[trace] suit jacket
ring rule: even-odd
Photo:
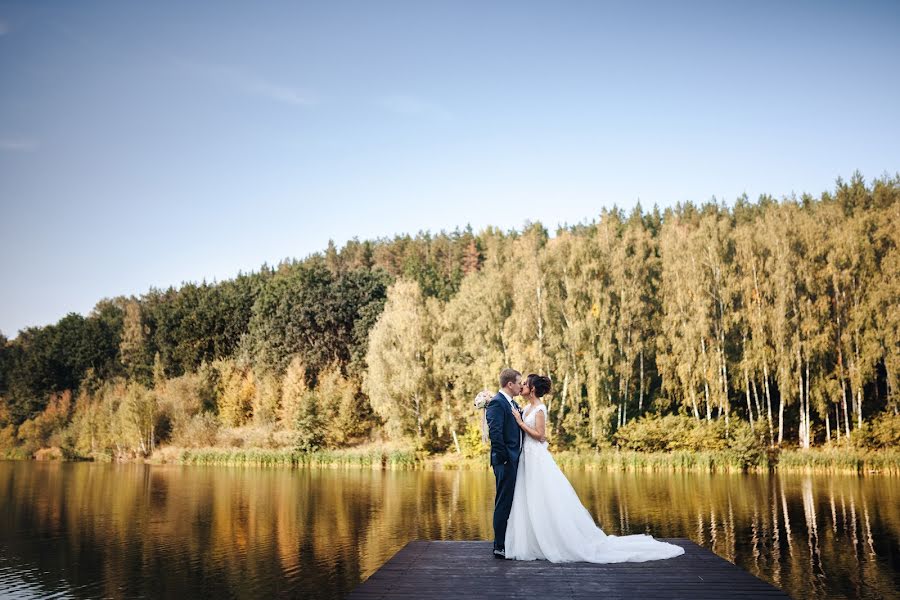
[[[501,465],[509,461],[517,462],[522,448],[522,432],[512,413],[512,408],[504,395],[498,392],[492,399],[486,409],[486,415],[491,445],[491,466]]]

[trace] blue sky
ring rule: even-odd
[[[471,226],[519,227],[528,219],[550,226],[592,219],[606,206],[669,206],[679,201],[825,191],[858,168],[868,179],[900,170],[900,2],[711,2],[707,3],[497,2],[338,2],[304,3],[36,2],[0,2],[0,331],[12,338],[22,327],[53,323],[70,311],[86,314],[100,298],[134,294],[187,281],[218,280],[323,249],[327,243]]]

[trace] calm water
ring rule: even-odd
[[[343,597],[411,539],[490,539],[494,480],[488,472],[392,472],[353,470],[293,470],[249,468],[0,462],[0,596],[29,597]],[[593,473],[580,471],[568,473],[582,500],[608,533],[649,533],[661,537],[687,537],[799,598],[892,598],[900,595],[900,479],[885,477]]]

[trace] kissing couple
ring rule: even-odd
[[[607,535],[598,527],[548,450],[545,437],[548,417],[547,409],[542,400],[552,389],[549,377],[531,374],[524,379],[518,371],[508,368],[501,371],[499,379],[500,390],[486,406],[486,420],[491,449],[490,458],[496,480],[496,494],[493,521],[494,534],[493,557],[521,560],[545,559],[554,562],[582,561],[596,563],[637,562],[670,558],[683,554],[685,550],[679,546],[659,541],[646,534],[622,536]],[[524,411],[513,399],[518,396],[523,399]]]

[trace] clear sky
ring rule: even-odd
[[[595,218],[603,207],[669,206],[677,202],[823,192],[858,168],[868,179],[900,171],[900,2],[446,2],[53,2],[0,2],[0,331],[13,338],[21,327],[53,323],[72,310],[86,315],[99,299],[194,281],[226,279],[288,257],[303,257],[334,242],[467,226],[516,228],[531,219],[551,227]]]

